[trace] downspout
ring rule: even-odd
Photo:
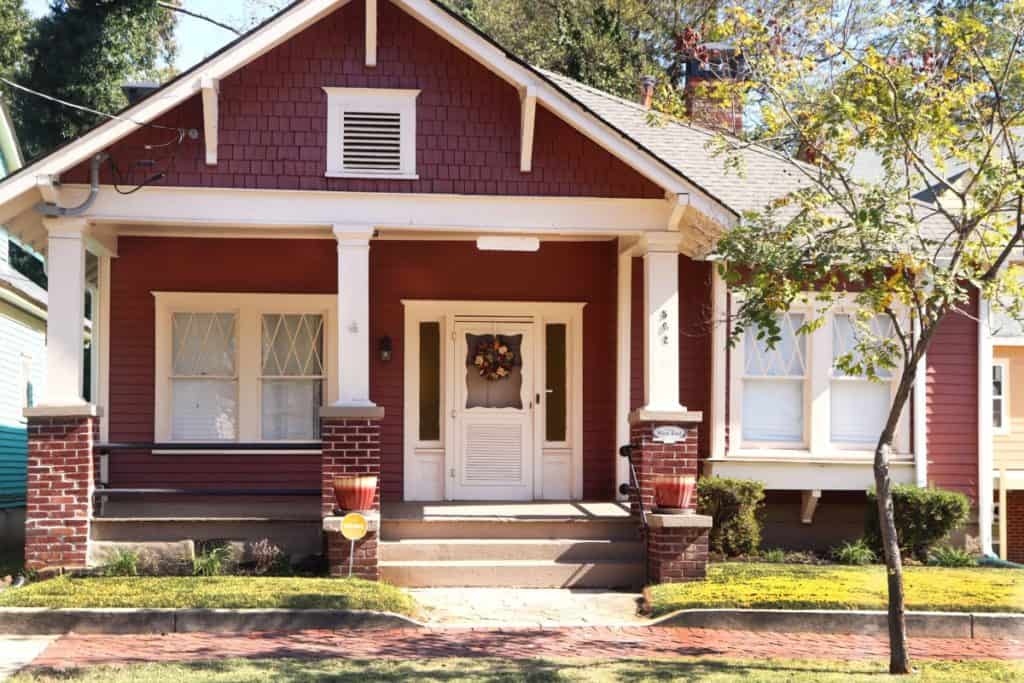
[[[81,215],[94,203],[99,191],[99,167],[109,156],[104,153],[100,153],[92,157],[90,164],[90,186],[89,195],[80,205],[73,207],[61,207],[54,203],[40,202],[35,206],[35,210],[42,215],[50,217],[68,217]]]
[[[992,422],[992,343],[990,331],[990,304],[979,291],[978,321],[978,510],[979,536],[982,557],[987,560],[998,559],[993,550],[992,542],[993,506],[993,445]]]

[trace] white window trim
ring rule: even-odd
[[[992,360],[992,366],[1000,368],[1002,376],[1002,396],[996,397],[993,393],[993,399],[997,398],[1001,398],[1000,421],[1001,427],[996,428],[994,423],[992,433],[995,435],[1007,435],[1011,433],[1010,414],[1009,406],[1010,398],[1009,371],[1010,373],[1009,359],[1003,358],[997,358]]]
[[[756,442],[744,441],[742,427],[743,377],[745,346],[739,342],[729,352],[729,444],[727,455],[739,457],[762,458],[849,460],[871,460],[874,448],[859,444],[836,442],[831,441],[831,383],[833,379],[832,340],[833,316],[855,312],[851,294],[846,301],[840,301],[824,312],[826,320],[819,328],[806,335],[806,375],[804,387],[804,438],[802,443]],[[909,414],[909,404],[900,417],[894,440],[894,457],[902,459],[911,457]],[[815,316],[817,303],[812,292],[792,306],[788,312]],[[890,391],[895,394],[900,373],[894,369]],[[739,298],[734,296],[734,302],[739,302]],[[911,400],[920,400],[915,395]]]
[[[277,313],[323,315],[324,321],[325,403],[333,403],[337,397],[337,370],[330,361],[337,357],[336,321],[336,296],[319,294],[269,294],[153,292],[155,307],[154,441],[158,443],[173,443],[171,382],[172,364],[172,318],[174,313],[219,312],[236,314],[237,358],[238,424],[236,442],[271,443],[262,438],[259,382],[261,375],[261,315]],[[225,441],[210,441],[214,445]],[[290,443],[285,440],[272,443]]]
[[[416,100],[421,90],[416,89],[385,89],[322,87],[327,95],[327,158],[326,177],[349,178],[401,179],[410,180],[418,179],[416,168]],[[361,112],[379,112],[400,113],[401,172],[369,173],[365,171],[345,171],[342,146],[344,123],[344,111],[357,108]]]

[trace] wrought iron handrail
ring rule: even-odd
[[[631,444],[620,446],[619,455],[626,458],[628,462],[630,482],[629,484],[624,483],[620,487],[620,493],[627,495],[635,492],[638,503],[642,527],[645,532],[648,528],[648,524],[642,498],[639,480],[637,474],[635,465],[632,458],[632,450],[638,446]]]
[[[118,451],[157,450],[170,451],[265,451],[269,453],[280,451],[307,450],[312,451],[319,450],[323,447],[320,441],[308,442],[230,442],[222,443],[200,442],[105,442],[95,444],[94,449],[98,454],[111,454]]]
[[[222,496],[281,496],[304,497],[320,496],[322,492],[318,489],[311,489],[299,488],[295,489],[277,488],[256,489],[246,488],[107,488],[100,485],[94,490],[93,497],[144,495],[172,495],[217,497]]]

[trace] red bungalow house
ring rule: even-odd
[[[357,548],[357,571],[405,584],[614,585],[702,576],[707,544],[701,516],[682,526],[648,515],[646,566],[637,516],[621,503],[630,468],[618,449],[631,441],[646,509],[653,472],[701,473],[762,479],[769,490],[769,545],[827,546],[843,535],[858,535],[884,386],[832,383],[833,329],[846,324],[841,314],[808,340],[785,338],[786,358],[750,343],[727,353],[723,325],[730,298],[706,257],[721,232],[798,182],[785,163],[766,150],[748,149],[745,176],[730,175],[706,148],[711,132],[677,122],[651,127],[644,107],[529,66],[431,0],[301,0],[108,122],[0,183],[0,217],[22,240],[47,253],[51,269],[47,405],[31,409],[27,563],[31,567],[74,567],[97,561],[97,550],[116,543],[269,537],[295,554],[317,551],[331,526],[337,474],[378,473],[380,517]],[[978,493],[978,377],[982,376],[976,323],[966,318],[950,320],[930,357],[903,423],[893,478]],[[96,289],[94,401],[84,402],[81,347],[84,288]],[[512,360],[487,367],[509,376],[488,381],[476,363],[480,345],[499,340]],[[348,545],[327,534],[332,568],[347,561]]]

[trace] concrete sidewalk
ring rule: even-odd
[[[524,627],[595,626],[622,626],[647,624],[650,620],[637,614],[642,595],[636,593],[582,589],[441,588],[422,588],[409,591],[424,610],[419,619],[431,625],[455,625],[479,627],[511,626]]]
[[[57,636],[0,636],[0,681],[9,677],[30,663],[37,657],[55,640]]]

